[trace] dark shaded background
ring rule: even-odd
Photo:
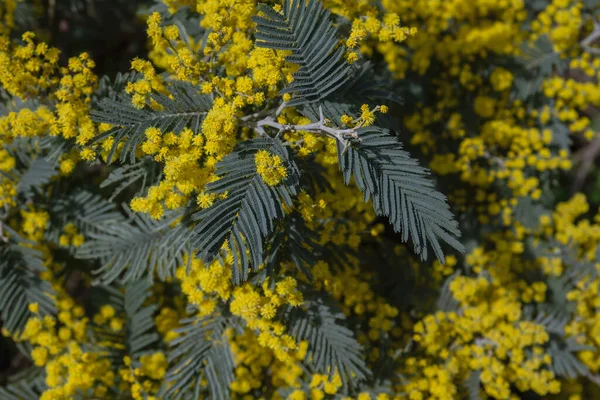
[[[75,56],[86,50],[96,62],[96,74],[100,77],[107,75],[112,78],[117,72],[129,71],[131,59],[137,56],[142,57],[146,56],[146,33],[144,13],[138,14],[139,10],[143,10],[151,4],[152,0],[26,0],[19,5],[15,15],[16,26],[11,35],[18,39],[24,31],[35,31],[39,39],[61,50],[61,63],[65,64],[69,57]],[[17,373],[30,365],[30,360],[19,352],[12,341],[0,335],[0,386],[5,385],[9,377]]]

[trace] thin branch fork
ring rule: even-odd
[[[593,29],[591,33],[579,43],[588,53],[596,55],[600,55],[600,48],[591,47],[596,40],[600,39],[600,22],[593,20]]]
[[[320,105],[319,110],[320,117],[318,122],[303,125],[287,124],[281,124],[276,121],[274,117],[269,115],[260,120],[252,121],[252,119],[266,114],[263,112],[250,115],[241,119],[242,123],[252,128],[261,136],[268,136],[267,132],[265,128],[273,128],[277,130],[275,137],[280,137],[281,133],[288,132],[305,131],[324,135],[335,139],[344,144],[344,154],[349,146],[352,139],[356,140],[360,140],[357,131],[362,125],[362,123],[355,127],[347,129],[336,129],[329,126],[329,122],[324,116],[322,108]],[[281,105],[277,110],[276,114],[282,109]]]
[[[258,112],[241,117],[240,120],[244,123],[248,123],[257,121],[261,118],[269,116],[274,114],[275,117],[278,117],[283,111],[288,104],[284,101],[276,110],[275,108],[269,109],[264,109]]]

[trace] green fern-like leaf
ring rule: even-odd
[[[528,197],[524,198],[520,199],[514,209],[514,212],[516,220],[526,227],[530,229],[536,228],[539,224],[540,217],[545,214],[550,212],[541,204]]]
[[[156,331],[153,316],[159,305],[153,304],[147,306],[143,306],[147,299],[152,295],[151,288],[151,284],[146,280],[131,281],[125,286],[124,303],[123,301],[126,318],[126,338],[125,342],[128,354],[136,358],[142,351],[148,348],[152,348],[161,338]]]
[[[343,59],[344,48],[338,45],[337,33],[329,18],[330,12],[324,9],[318,0],[285,0],[283,6],[283,13],[279,13],[269,6],[260,3],[258,9],[263,12],[265,16],[257,16],[252,19],[257,23],[256,46],[282,50],[288,50],[293,53],[286,58],[287,61],[299,65],[300,69],[293,75],[294,81],[280,93],[291,93],[294,98],[287,104],[295,106],[323,99],[341,87],[348,78],[350,67]]]
[[[142,74],[136,71],[130,71],[125,73],[118,72],[112,79],[108,76],[104,76],[99,80],[98,87],[95,91],[93,97],[94,105],[106,97],[116,101],[119,95],[125,90],[127,83],[135,81],[141,78]]]
[[[39,139],[39,145],[40,149],[45,156],[44,157],[48,162],[52,163],[53,168],[57,167],[63,155],[70,152],[76,147],[76,143],[72,140],[66,139],[62,136],[45,136]]]
[[[335,99],[341,99],[346,102],[350,102],[354,104],[363,104],[367,100],[377,103],[383,100],[399,104],[403,103],[402,98],[394,91],[389,89],[390,79],[380,79],[380,76],[386,72],[377,71],[377,73],[373,70],[374,66],[371,62],[360,63],[353,64],[351,74],[348,80],[339,90],[335,95]]]
[[[289,317],[291,321],[290,326],[290,334],[299,340],[306,340],[309,344],[306,361],[313,365],[317,372],[331,375],[339,373],[345,388],[350,384],[354,385],[372,375],[362,356],[362,348],[354,336],[352,331],[339,323],[345,319],[344,315],[319,296],[314,296],[315,300],[305,301],[306,309],[296,309],[292,310]]]
[[[51,177],[55,175],[56,171],[52,163],[42,158],[37,158],[32,160],[27,169],[21,176],[17,187],[18,192],[29,196],[35,188],[39,188],[46,184],[50,181]]]
[[[515,83],[513,86],[513,96],[521,100],[525,100],[541,91],[543,81],[555,71],[563,72],[565,64],[559,53],[555,52],[551,39],[546,35],[542,35],[533,43],[524,43],[521,47],[522,56],[517,60],[522,66],[524,70],[523,73],[515,76]]]
[[[410,157],[409,153],[403,150],[400,142],[385,129],[374,126],[357,128],[358,139],[350,143],[338,141],[338,161],[346,184],[350,183],[353,178],[358,187],[364,194],[364,201],[371,199],[377,215],[388,217],[395,231],[402,233],[402,240],[406,242],[411,239],[416,253],[425,261],[428,255],[428,245],[432,247],[434,253],[440,261],[444,262],[445,258],[440,241],[445,242],[458,251],[464,251],[464,246],[456,239],[461,236],[460,231],[444,195],[435,189],[434,184],[429,178],[429,172],[419,165],[418,161]],[[353,115],[352,105],[327,101],[318,107],[311,105],[303,108],[302,113],[312,120],[319,120],[321,112],[331,121],[339,121],[343,114]]]
[[[20,372],[17,376],[11,378],[8,384],[4,386],[0,386],[0,399],[5,400],[39,400],[41,394],[47,387],[45,380],[45,372],[43,368],[33,367]]]
[[[108,177],[100,185],[101,189],[112,185],[117,185],[112,189],[112,193],[109,200],[112,201],[123,192],[131,187],[135,187],[137,193],[143,193],[147,186],[155,184],[160,176],[159,164],[156,163],[152,157],[148,156],[143,158],[136,163],[121,166],[112,171]]]
[[[283,204],[292,207],[292,196],[296,194],[299,178],[299,170],[279,139],[260,138],[243,142],[237,147],[235,152],[227,156],[216,165],[216,172],[220,179],[207,185],[205,189],[207,193],[218,194],[228,193],[226,198],[215,202],[212,206],[193,215],[193,219],[199,222],[193,229],[192,247],[199,249],[199,257],[208,262],[213,261],[227,240],[234,259],[233,272],[233,280],[237,283],[247,279],[250,263],[255,268],[263,263],[265,239],[274,230],[274,221],[284,216]],[[266,184],[256,170],[255,155],[259,150],[267,150],[281,158],[287,170],[287,178],[275,187]]]
[[[551,75],[555,68],[560,72],[563,72],[564,63],[561,59],[560,54],[555,51],[553,45],[552,40],[546,35],[542,35],[532,44],[524,43],[521,48],[522,54],[521,60],[525,68],[529,70],[539,69],[540,73],[545,76]]]
[[[318,234],[307,227],[305,222],[299,214],[295,212],[287,216],[282,221],[281,227],[275,231],[268,243],[268,252],[264,263],[268,274],[283,262],[288,260],[293,262],[299,270],[312,280],[312,274],[309,267],[314,265],[319,261],[319,257],[323,252],[322,246],[318,243],[319,239]]]
[[[39,150],[41,146],[38,138],[29,138],[19,137],[5,147],[8,153],[15,158],[16,164],[12,170],[8,171],[0,171],[1,175],[17,183],[17,191],[19,195],[27,199],[32,198],[45,185],[49,183],[51,178],[56,174],[56,169],[54,164],[39,155]]]
[[[472,371],[464,382],[463,385],[469,400],[480,400],[482,397],[480,393],[481,381],[480,377],[481,373],[480,371]]]
[[[548,333],[556,335],[562,337],[565,333],[565,326],[569,323],[571,318],[571,314],[560,308],[553,305],[546,305],[550,308],[549,312],[539,312],[537,316],[533,321],[535,323],[543,326]],[[542,306],[543,304],[539,305]]]
[[[573,379],[582,376],[586,376],[590,372],[587,366],[580,361],[577,356],[577,352],[587,350],[594,350],[593,346],[578,343],[577,337],[566,337],[565,332],[565,328],[572,318],[572,312],[567,311],[559,304],[547,304],[542,303],[534,307],[524,308],[524,316],[535,313],[538,315],[534,318],[527,318],[533,322],[544,327],[545,331],[551,336],[547,348],[547,353],[551,356],[552,362],[550,369],[559,377]]]
[[[114,332],[107,324],[94,326],[93,330],[95,341],[90,346],[97,346],[97,351],[101,351],[115,366],[124,366],[124,356],[130,357],[134,364],[139,362],[140,356],[156,350],[161,338],[155,326],[154,318],[158,305],[153,303],[149,304],[148,300],[152,295],[152,283],[144,279],[127,282],[124,286],[116,285],[99,285],[92,288],[92,303],[94,307],[109,305],[113,307],[118,315],[123,315],[125,323],[122,331]],[[120,345],[115,347],[98,345],[98,343],[116,343]]]
[[[151,280],[155,271],[162,280],[173,275],[175,268],[183,263],[183,255],[188,249],[181,233],[185,232],[184,228],[178,228],[174,230],[170,226],[175,219],[179,218],[179,214],[168,215],[159,222],[144,214],[130,212],[130,219],[122,222],[102,225],[97,227],[96,231],[90,232],[85,243],[76,250],[76,258],[100,261],[101,267],[98,271],[101,282],[108,283],[120,278],[123,282],[140,279],[144,276]]]
[[[453,311],[457,311],[459,308],[459,303],[454,297],[450,289],[450,285],[453,280],[459,275],[459,272],[455,272],[455,273],[446,278],[440,292],[437,302],[437,310],[448,312]]]
[[[171,84],[169,88],[173,98],[160,94],[153,94],[152,98],[164,108],[160,111],[134,108],[129,98],[124,97],[117,101],[109,98],[103,99],[99,104],[99,109],[90,113],[94,121],[107,123],[115,126],[115,127],[97,136],[94,141],[99,141],[114,136],[114,143],[107,160],[111,162],[118,145],[125,140],[120,159],[123,163],[129,154],[131,162],[135,162],[135,154],[138,147],[145,138],[144,134],[147,128],[154,127],[158,128],[162,131],[170,131],[178,133],[187,126],[195,132],[199,132],[203,118],[212,105],[212,101],[209,96],[200,94],[194,86],[180,82]]]
[[[558,376],[563,378],[574,379],[581,376],[586,376],[590,372],[588,367],[579,360],[576,354],[578,351],[589,350],[594,350],[594,346],[586,346],[578,344],[574,338],[570,338],[565,341],[551,340],[547,351],[552,359],[551,370]]]
[[[199,399],[204,398],[201,394],[206,388],[212,399],[217,400],[225,400],[231,398],[228,388],[235,378],[233,373],[235,364],[228,340],[224,334],[226,328],[232,325],[230,319],[221,317],[199,320],[196,318],[191,318],[182,321],[183,327],[176,329],[179,336],[171,341],[172,349],[169,356],[169,362],[171,366],[167,373],[162,391],[164,398],[174,399],[187,398]],[[208,384],[207,389],[202,382],[204,376]]]
[[[26,383],[18,383],[16,384],[12,384],[5,387],[0,387],[0,397],[4,400],[39,400],[41,393],[37,391]]]
[[[42,259],[43,255],[38,251],[22,245],[28,241],[19,238],[22,243],[9,243],[0,245],[0,318],[3,322],[3,326],[11,333],[20,333],[31,314],[28,309],[28,304],[39,303],[39,311],[41,315],[55,314],[56,310],[53,298],[54,292],[49,282],[40,279],[37,274],[45,270]],[[11,232],[11,239],[18,238],[16,232]]]
[[[412,240],[415,253],[420,254],[423,260],[427,259],[429,244],[438,258],[443,263],[445,259],[440,240],[460,251],[464,251],[464,247],[456,238],[461,236],[457,224],[450,210],[445,196],[436,190],[425,169],[419,166],[418,162],[401,149],[400,143],[385,130],[374,127],[359,128],[359,142],[345,148],[343,143],[338,142],[339,164],[347,185],[352,177],[365,196],[365,202],[371,197],[377,214],[388,217],[395,230],[401,233],[403,241]]]
[[[61,233],[64,226],[68,223],[73,223],[82,234],[86,236],[96,232],[104,226],[123,223],[127,220],[117,208],[115,204],[108,201],[99,195],[85,190],[78,189],[73,191],[51,199],[50,208],[50,213],[52,221],[50,231],[48,235],[56,241]]]

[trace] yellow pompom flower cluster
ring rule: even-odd
[[[18,341],[30,343],[33,347],[31,355],[36,365],[45,368],[48,389],[42,393],[40,399],[48,400],[72,398],[76,393],[91,390],[98,396],[103,396],[115,382],[115,375],[111,368],[111,362],[98,353],[85,351],[82,347],[87,341],[88,319],[85,315],[83,307],[75,304],[73,300],[61,291],[58,296],[57,303],[59,311],[57,317],[48,316],[34,316],[28,320],[23,332],[14,338]],[[35,305],[31,309],[37,313]]]
[[[14,138],[23,137],[27,137],[42,136],[48,132],[54,120],[54,114],[46,107],[42,106],[34,110],[27,108],[22,109],[17,112],[10,112],[7,116],[0,119],[0,124],[1,140],[7,144],[11,143]]]
[[[131,69],[142,74],[143,78],[138,80],[135,82],[128,81],[125,91],[132,96],[132,104],[137,108],[143,109],[148,104],[156,106],[155,102],[150,101],[150,96],[153,91],[164,93],[165,89],[163,78],[156,70],[153,64],[149,61],[136,58],[131,63]]]
[[[372,56],[373,48],[373,44],[363,44],[362,42],[369,40],[377,44],[377,48],[383,55],[390,54],[386,50],[386,44],[395,42],[400,43],[417,33],[417,28],[413,27],[410,28],[400,25],[400,17],[395,13],[386,13],[380,20],[376,13],[370,12],[364,16],[355,18],[352,23],[352,29],[346,43],[347,49],[352,50],[359,47],[361,52]],[[353,63],[358,60],[358,53],[351,51],[346,55],[348,63]]]
[[[572,0],[553,0],[546,8],[539,13],[535,21],[532,22],[531,28],[533,32],[532,39],[536,38],[543,34],[548,34],[552,41],[555,50],[560,53],[568,53],[574,50],[579,36],[582,19],[581,10],[584,4],[580,1]]]
[[[562,246],[567,246],[566,251],[573,251],[582,262],[592,262],[594,268],[598,269],[596,248],[600,242],[600,214],[596,213],[591,221],[584,217],[590,208],[586,197],[581,194],[576,194],[570,200],[558,204],[552,215],[545,215],[540,218],[540,228],[536,234],[537,238],[553,239]],[[598,311],[600,306],[598,299],[599,281],[594,271],[588,271],[566,295],[566,299],[574,304],[576,317],[565,326],[565,333],[577,339],[578,343],[593,346],[589,349],[580,351],[578,355],[581,361],[596,374],[600,369],[596,349],[600,347],[598,332],[600,328],[600,319]],[[560,259],[560,248],[552,248],[537,259],[539,265],[548,275],[560,277],[564,277],[577,267],[570,262]]]
[[[227,45],[236,32],[246,32],[252,25],[252,17],[255,13],[256,2],[253,0],[227,0],[223,1],[215,0],[209,0],[198,2],[197,10],[199,14],[204,16],[201,23],[202,26],[211,30],[208,39],[208,44],[204,50],[204,55],[209,55],[219,51],[223,47]]]
[[[287,170],[280,157],[265,150],[260,150],[255,155],[256,170],[266,184],[270,186],[275,186],[282,182],[287,176]]]
[[[93,318],[93,322],[98,326],[102,326],[106,325],[112,332],[118,332],[122,331],[124,326],[124,319],[118,316],[114,307],[108,305],[104,305],[100,307],[99,311]]]
[[[202,132],[205,137],[205,149],[208,154],[214,157],[219,158],[231,151],[235,143],[237,126],[238,122],[236,116],[238,109],[234,104],[227,103],[224,98],[218,98],[211,109],[207,114],[202,125]]]
[[[131,393],[131,398],[135,400],[156,400],[160,397],[156,396],[160,387],[160,383],[166,374],[167,360],[165,354],[161,352],[154,353],[141,356],[138,361],[133,360],[128,356],[124,356],[124,361],[125,367],[119,370],[119,375],[122,381],[120,385],[121,390]]]
[[[513,74],[509,71],[501,67],[495,69],[490,76],[490,82],[495,91],[500,92],[511,88],[514,79]]]
[[[49,132],[53,135],[61,135],[66,139],[76,138],[76,143],[81,146],[87,145],[97,133],[95,126],[88,115],[92,94],[97,83],[97,78],[92,70],[95,64],[86,52],[80,55],[69,59],[68,68],[62,68],[62,76],[55,94],[59,102],[56,106],[56,122]],[[95,159],[95,154],[89,149],[83,149],[80,155],[84,159],[90,161]]]
[[[179,326],[180,314],[175,309],[167,307],[162,307],[160,313],[155,318],[155,323],[158,331],[163,337],[165,342],[169,342],[180,335],[174,330]]]
[[[135,197],[130,204],[133,211],[148,213],[152,218],[159,219],[164,215],[165,209],[172,210],[181,207],[189,201],[194,191],[201,190],[211,176],[211,168],[202,167],[199,162],[204,157],[204,135],[194,134],[191,129],[185,128],[178,134],[171,132],[161,132],[159,128],[151,127],[145,131],[146,140],[142,144],[141,148],[144,153],[154,156],[155,161],[164,163],[164,178],[159,184],[151,187],[145,197]]]
[[[372,98],[357,99],[358,117],[342,114],[326,126],[340,125],[346,132],[380,123],[391,127],[411,154],[442,179],[437,180],[473,241],[466,255],[448,254],[445,261],[420,262],[410,255],[382,223],[355,185],[346,186],[338,170],[338,143],[313,129],[280,131],[282,142],[301,162],[315,163],[327,185],[301,188],[282,222],[302,224],[322,249],[344,251],[343,260],[319,258],[299,268],[290,261],[277,264],[278,276],[263,275],[265,266],[254,266],[250,281],[235,287],[231,278],[235,254],[226,242],[213,262],[202,263],[191,248],[173,277],[152,286],[148,303],[158,304],[153,317],[159,346],[114,362],[105,351],[127,351],[123,343],[103,339],[125,335],[127,319],[115,304],[92,305],[89,318],[77,293],[70,297],[65,290],[74,284],[90,289],[87,260],[72,280],[58,280],[61,255],[96,239],[81,225],[53,225],[54,182],[92,176],[91,186],[112,167],[103,166],[117,138],[109,137],[97,143],[92,139],[113,127],[93,122],[89,115],[98,85],[94,62],[86,52],[59,66],[59,51],[35,40],[29,32],[13,43],[15,0],[0,3],[0,84],[7,111],[0,119],[0,170],[7,173],[0,183],[0,206],[9,216],[0,225],[16,230],[43,254],[46,271],[39,274],[56,292],[57,315],[46,315],[42,302],[29,304],[30,319],[14,340],[30,346],[33,365],[45,369],[47,389],[40,397],[44,400],[59,400],[77,397],[109,398],[120,395],[138,400],[157,400],[168,369],[166,344],[176,338],[182,318],[228,317],[243,326],[224,331],[235,361],[231,398],[348,399],[453,399],[465,396],[465,381],[476,381],[480,397],[511,400],[524,396],[553,397],[560,392],[574,400],[584,392],[581,382],[568,382],[555,373],[551,348],[558,333],[531,317],[563,300],[572,316],[565,326],[564,337],[589,348],[573,351],[595,380],[600,372],[600,319],[598,247],[600,243],[600,214],[581,192],[555,207],[554,186],[574,164],[570,150],[597,140],[595,109],[600,109],[600,63],[595,42],[586,44],[585,36],[596,31],[597,17],[583,0],[555,0],[533,4],[524,0],[402,0],[360,1],[323,0],[324,6],[337,16],[330,21],[339,29],[347,63],[355,63],[362,57],[375,63],[374,73],[390,79],[390,88],[409,100],[389,118],[376,118],[391,108]],[[166,124],[146,128],[139,146],[130,150],[136,161],[159,163],[160,180],[129,201],[131,209],[160,220],[171,210],[207,209],[228,195],[205,193],[205,185],[218,179],[213,168],[241,141],[257,137],[254,120],[266,116],[282,126],[299,126],[314,123],[289,103],[293,96],[279,94],[293,79],[298,66],[286,61],[291,52],[257,47],[255,35],[256,0],[165,0],[161,12],[151,12],[146,21],[150,61],[135,58],[130,66],[140,77],[125,84],[133,106],[145,113],[162,109],[152,94],[178,98],[167,89],[172,82],[187,83],[213,103],[209,110],[203,109],[197,127]],[[292,336],[284,318],[289,308],[305,307],[313,293],[329,298],[339,308],[367,366],[391,365],[385,392],[359,390],[347,398],[341,371],[313,371],[310,345]],[[47,136],[67,144],[57,163],[60,173],[44,188],[49,204],[21,203],[13,144],[30,139],[32,158],[46,155],[36,139]],[[263,149],[253,156],[257,174],[269,187],[284,184],[289,172],[280,156]],[[527,48],[546,38],[552,43],[552,72],[538,81],[547,66],[527,61]],[[386,278],[400,274],[367,260],[393,259],[402,269],[402,283]],[[181,11],[207,35],[191,35],[179,20]],[[444,309],[434,301],[444,280]],[[556,282],[570,282],[563,295]],[[79,161],[99,162],[90,169]],[[11,240],[8,228],[0,239]],[[116,156],[125,147],[116,142]],[[206,376],[199,381],[204,391]]]
[[[231,282],[231,272],[229,268],[218,261],[215,261],[208,266],[204,266],[201,261],[195,258],[190,259],[186,258],[183,266],[177,269],[177,276],[181,281],[181,287],[182,291],[186,296],[189,303],[196,306],[200,315],[205,316],[213,313],[219,301],[229,301],[233,289]],[[190,263],[189,272],[185,266]]]
[[[208,65],[197,56],[199,49],[199,44],[192,41],[184,41],[180,36],[179,26],[175,25],[169,25],[163,28],[161,27],[162,20],[161,15],[157,12],[155,12],[147,18],[147,33],[152,42],[153,47],[149,55],[150,59],[159,67],[166,69],[178,79],[196,84],[203,80],[201,74],[208,70]],[[144,82],[150,83],[151,79]]]
[[[50,215],[44,211],[38,211],[34,210],[28,211],[21,210],[20,214],[23,220],[22,225],[22,229],[28,239],[32,240],[37,242],[42,240],[49,222]]]
[[[297,349],[297,344],[291,336],[285,333],[285,328],[282,323],[273,319],[284,304],[296,307],[302,305],[303,301],[302,293],[297,289],[297,281],[291,277],[287,277],[273,284],[267,279],[259,289],[247,284],[235,288],[231,282],[231,270],[229,266],[233,260],[232,255],[228,253],[228,260],[224,266],[218,259],[206,267],[198,259],[184,260],[186,265],[190,263],[188,272],[185,265],[178,269],[177,276],[181,281],[182,292],[187,296],[189,302],[197,307],[199,316],[207,316],[213,314],[221,302],[228,302],[230,312],[243,319],[249,329],[257,332],[257,340],[260,346],[270,349],[275,357],[282,362],[290,362],[290,352]]]
[[[280,71],[282,71],[284,64],[284,53],[264,48],[254,48],[251,52],[248,58],[248,67],[251,71],[254,84],[260,87],[265,87],[270,88],[272,92],[282,79]]]
[[[245,320],[248,328],[259,331],[257,340],[260,346],[270,349],[276,358],[282,362],[289,362],[292,358],[290,352],[297,349],[297,344],[294,338],[285,332],[285,327],[280,321],[273,321],[280,307],[288,304],[294,307],[302,305],[303,301],[302,293],[298,291],[296,279],[287,277],[278,282],[272,287],[267,279],[262,286],[262,293],[248,284],[235,288],[232,294],[233,298],[230,304],[230,310],[233,315],[239,316]]]
[[[59,244],[64,247],[72,246],[77,247],[81,246],[84,243],[85,239],[83,235],[79,233],[77,227],[71,223],[64,226],[64,233],[59,238]]]
[[[95,64],[86,52],[69,59],[66,67],[60,67],[58,63],[60,53],[58,49],[49,47],[46,43],[35,43],[35,34],[28,32],[21,37],[25,45],[17,46],[7,45],[0,49],[0,63],[5,65],[0,74],[0,83],[10,95],[26,100],[46,92],[54,107],[41,105],[34,109],[24,108],[10,113],[0,119],[0,143],[4,145],[10,144],[16,137],[28,137],[61,136],[66,139],[74,139],[74,143],[79,146],[79,150],[73,148],[72,153],[79,159],[90,161],[96,159],[96,152],[91,148],[85,147],[97,133],[96,127],[88,115],[90,108],[92,95],[97,85],[97,78],[93,71]],[[67,174],[73,171],[76,157],[71,157],[69,166],[61,164],[61,172]]]
[[[16,184],[12,181],[8,179],[2,179],[0,182],[0,207],[10,207],[16,205],[15,198],[17,191]]]
[[[561,77],[554,77],[545,81],[543,89],[546,96],[552,99],[556,100],[555,107],[555,116],[562,122],[568,125],[570,130],[574,133],[582,133],[585,139],[589,140],[593,139],[596,134],[590,126],[591,121],[585,114],[585,109],[590,106],[600,106],[600,91],[597,85],[587,82],[582,82],[572,79],[565,79]]]
[[[0,21],[3,21],[0,25],[0,34],[4,35],[10,33],[10,30],[13,29],[15,24],[14,15],[19,2],[23,0],[5,0],[0,6]]]
[[[162,1],[168,8],[169,13],[174,14],[180,9],[186,7],[190,7],[196,5],[197,1],[195,0],[164,0]]]
[[[315,399],[323,398],[327,395],[335,395],[342,386],[342,381],[340,375],[336,373],[331,378],[326,375],[317,374],[313,375],[311,381],[310,385],[311,389],[311,398],[317,398]]]
[[[440,312],[426,317],[415,325],[414,339],[435,362],[416,359],[407,363],[408,371],[423,375],[418,379],[411,379],[406,388],[411,399],[435,398],[441,399],[452,398],[451,394],[457,392],[457,381],[464,379],[473,371],[480,371],[480,378],[486,394],[498,399],[511,399],[511,385],[516,385],[520,391],[533,390],[539,394],[558,393],[560,384],[548,368],[551,360],[542,347],[550,338],[542,326],[526,321],[520,321],[521,307],[515,292],[508,292],[501,287],[493,287],[486,278],[456,277],[449,288],[461,305],[460,312]]]
[[[396,339],[401,336],[401,331],[394,320],[399,314],[398,309],[388,304],[385,300],[374,293],[370,285],[368,276],[362,277],[359,268],[350,268],[332,273],[328,264],[321,261],[314,265],[311,271],[313,275],[313,285],[318,290],[326,290],[341,306],[344,314],[363,320],[365,324],[365,333],[361,333],[358,338],[360,343],[368,347],[372,343],[373,347],[369,356],[372,360],[376,360],[380,355],[377,343],[382,340],[391,338]]]
[[[282,360],[276,357],[272,349],[261,346],[258,341],[258,337],[251,329],[245,329],[242,334],[235,334],[230,331],[228,336],[230,341],[233,355],[236,362],[235,378],[230,387],[235,394],[246,397],[262,389],[265,382],[277,388],[299,387],[305,372],[300,362],[306,358],[308,345],[306,341],[298,343],[296,350],[289,351],[290,357],[286,357]]]
[[[416,376],[405,386],[410,398],[450,398],[457,393],[459,384],[473,371],[479,371],[484,393],[495,398],[511,398],[513,384],[521,391],[532,390],[542,395],[559,392],[561,385],[549,368],[552,358],[544,351],[549,335],[542,326],[522,319],[522,308],[525,303],[546,301],[547,285],[543,282],[526,282],[518,278],[518,272],[540,269],[559,277],[568,266],[556,259],[551,248],[549,255],[543,255],[533,262],[524,255],[524,243],[533,238],[558,241],[564,245],[575,246],[576,252],[584,259],[595,260],[594,250],[598,241],[597,226],[580,217],[589,210],[584,196],[576,195],[568,202],[559,204],[553,214],[542,216],[539,228],[529,230],[515,223],[516,232],[497,233],[489,236],[491,246],[475,248],[465,259],[477,277],[456,276],[448,286],[461,307],[458,312],[440,312],[427,316],[415,325],[415,341],[428,353],[427,357],[409,358],[405,368]],[[567,296],[568,300],[576,302],[580,316],[566,327],[566,333],[595,346],[597,323],[596,312],[598,283],[585,278]],[[579,358],[595,372],[598,368],[591,350],[579,352]],[[439,361],[432,362],[432,355]]]
[[[46,43],[34,43],[35,34],[30,31],[22,35],[23,45],[15,46],[8,42],[0,41],[0,83],[5,90],[11,95],[25,99],[33,98],[41,92],[55,86],[58,82],[57,74],[58,70],[59,51],[55,48],[50,48]]]

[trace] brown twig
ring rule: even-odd
[[[595,161],[600,154],[600,138],[596,138],[574,155],[574,163],[578,165],[575,174],[574,180],[571,189],[571,194],[579,192],[584,186],[586,180],[594,165]]]

